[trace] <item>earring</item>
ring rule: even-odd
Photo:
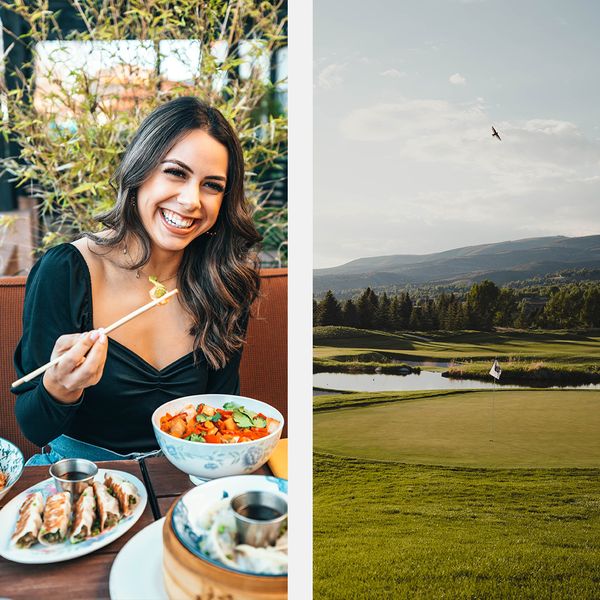
[[[205,232],[205,235],[212,237],[213,237],[217,234],[216,233],[215,231],[208,230],[210,231]]]

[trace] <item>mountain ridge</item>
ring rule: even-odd
[[[449,284],[455,281],[475,282],[488,278],[498,284],[544,275],[568,268],[597,268],[600,264],[600,234],[578,237],[552,236],[529,238],[463,247],[422,255],[411,255],[405,254],[358,258],[339,266],[314,270],[314,292],[319,293],[330,289],[334,291],[364,288],[368,286],[393,286],[431,284]]]

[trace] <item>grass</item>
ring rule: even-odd
[[[528,362],[517,360],[510,360],[502,364],[502,370],[501,383],[528,383],[532,384],[541,383],[549,385],[556,384],[583,384],[600,382],[600,362],[593,364],[582,365],[555,363],[543,361]],[[447,371],[451,377],[489,381],[490,377],[489,373],[490,367],[489,363],[474,363],[455,365],[451,366]]]
[[[475,390],[469,391],[370,393],[347,394],[316,397],[313,425],[315,450],[341,456],[363,457],[368,459],[400,461],[404,463],[496,468],[575,467],[595,467],[600,465],[600,390]]]
[[[600,598],[600,572],[597,567],[600,548],[600,469],[524,470],[457,469],[375,462],[362,459],[336,457],[317,453],[314,458],[314,597],[323,600],[360,600],[364,598],[465,599],[477,598],[578,600]]]
[[[331,394],[314,398],[314,597],[324,600],[358,600],[363,598],[472,599],[478,598],[572,600],[600,598],[600,391],[516,390],[440,391]],[[496,356],[504,366],[510,358],[523,369],[526,361],[544,362],[561,371],[595,370],[600,362],[600,336],[593,332],[532,332],[400,334],[330,327],[315,329],[315,357],[329,361],[366,361],[371,353],[382,353],[384,361],[475,361],[471,368],[488,368]],[[494,432],[491,428],[492,400],[494,407]]]
[[[367,373],[400,374],[420,373],[420,367],[409,366],[403,363],[399,363],[391,364],[387,362],[377,361],[370,361],[352,360],[345,358],[340,361],[329,359],[315,359],[313,362],[313,373],[326,372],[359,373]]]
[[[600,363],[600,334],[595,332],[546,331],[452,332],[427,332],[422,334],[406,333],[390,333],[341,327],[315,327],[314,332],[315,358],[340,360],[344,357],[354,357],[367,353],[378,352],[396,360],[426,361],[433,360],[448,362],[454,360],[489,360],[513,357],[519,357],[523,360],[544,361],[587,365]]]

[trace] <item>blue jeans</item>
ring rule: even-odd
[[[148,452],[134,452],[127,454],[120,454],[99,446],[80,441],[65,435],[61,435],[50,443],[50,451],[34,455],[27,461],[26,466],[45,465],[49,465],[65,458],[81,458],[93,461],[108,461],[134,459],[158,454],[160,450]]]

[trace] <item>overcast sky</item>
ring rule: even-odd
[[[315,61],[315,242],[315,268],[338,265],[358,257],[394,254],[423,254],[467,245],[549,235],[574,236],[600,234],[600,3],[591,1],[433,0],[319,0],[314,3]],[[491,137],[492,123],[503,141]]]

